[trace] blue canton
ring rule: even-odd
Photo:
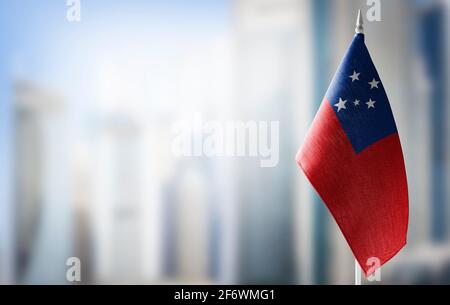
[[[356,153],[359,154],[371,145],[385,138],[390,135],[397,133],[397,129],[389,102],[385,90],[364,42],[364,34],[356,35],[335,76],[326,95]]]

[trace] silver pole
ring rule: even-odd
[[[356,286],[360,286],[361,284],[361,269],[357,260],[355,258],[355,284]]]
[[[358,34],[364,34],[364,26],[362,14],[360,9],[358,12],[358,15],[356,23],[355,33]],[[359,286],[360,284],[361,286],[361,269],[357,260],[355,258],[355,285]]]
[[[364,34],[364,24],[362,15],[361,10],[359,10],[356,24],[355,32],[358,34]]]

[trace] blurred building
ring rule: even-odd
[[[310,253],[310,239],[302,232],[309,232],[309,221],[302,222],[298,237],[293,230],[296,218],[292,216],[297,209],[294,203],[303,182],[298,183],[296,166],[294,161],[298,143],[307,130],[307,122],[313,112],[310,106],[311,96],[310,62],[311,50],[310,20],[311,2],[286,0],[280,1],[241,0],[234,3],[235,23],[234,27],[236,50],[236,86],[234,106],[236,119],[247,121],[280,121],[280,163],[275,168],[260,168],[258,161],[238,160],[239,170],[236,174],[236,182],[240,208],[240,225],[239,278],[241,283],[291,283],[296,281],[296,271],[308,273],[310,260],[307,258],[301,266],[295,264],[295,254],[300,255]],[[297,237],[301,244],[297,249],[295,242]],[[306,205],[301,207],[310,210]]]
[[[94,188],[93,192],[94,200],[92,225],[94,232],[95,257],[94,264],[96,271],[96,280],[100,282],[115,282],[120,283],[137,282],[141,279],[140,266],[142,262],[140,236],[141,215],[140,207],[142,199],[142,183],[139,157],[142,134],[139,124],[130,117],[123,115],[111,115],[101,120],[95,147],[93,178]]]
[[[210,262],[213,258],[211,251],[212,223],[210,220],[213,214],[211,196],[211,190],[208,186],[208,170],[207,166],[208,162],[200,162],[192,160],[189,164],[181,162],[177,168],[176,174],[172,178],[173,180],[169,182],[167,198],[164,202],[165,216],[165,229],[167,230],[165,252],[165,261],[167,268],[166,273],[168,277],[176,281],[185,282],[201,282],[205,283],[210,282],[213,277],[210,271]]]
[[[14,161],[15,167],[14,182],[15,197],[11,203],[14,207],[14,228],[15,252],[15,280],[20,282],[42,284],[65,281],[66,260],[71,250],[71,224],[69,194],[70,193],[68,164],[69,152],[64,140],[65,131],[64,124],[64,105],[60,97],[30,82],[20,81],[15,84],[14,135]]]
[[[13,157],[13,149],[12,145],[13,141],[12,129],[14,104],[10,96],[10,92],[3,93],[4,102],[0,103],[0,165],[0,251],[0,284],[14,283],[14,276],[15,264],[14,259],[15,255],[13,229],[14,220],[12,216],[14,213],[12,202],[13,194],[13,178],[14,167],[12,163]]]
[[[403,103],[416,109],[409,109],[408,115],[410,132],[406,154],[411,157],[407,160],[411,193],[410,199],[412,210],[410,221],[410,245],[398,260],[398,266],[393,266],[392,277],[387,283],[397,283],[414,284],[421,283],[444,284],[450,282],[450,229],[449,225],[450,209],[450,193],[448,189],[450,181],[450,155],[449,134],[450,130],[448,122],[450,117],[448,82],[449,68],[448,55],[450,39],[449,17],[450,6],[448,1],[418,1],[411,14],[414,21],[412,40],[414,44],[415,63],[417,67],[415,72],[416,78],[410,79],[416,86],[410,86],[410,90],[416,94],[409,99],[415,104]]]

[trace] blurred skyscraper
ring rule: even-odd
[[[15,127],[14,131],[15,197],[11,203],[14,207],[14,216],[15,264],[15,276],[17,281],[28,283],[50,283],[64,280],[65,276],[66,261],[71,250],[71,224],[69,200],[70,196],[68,162],[69,158],[67,146],[64,142],[64,105],[61,98],[29,82],[21,81],[15,84]]]
[[[97,270],[97,280],[104,282],[112,279],[118,283],[135,282],[140,280],[140,232],[139,227],[141,222],[140,217],[141,190],[142,184],[139,162],[139,148],[141,136],[141,131],[138,124],[127,116],[116,115],[101,121],[101,130],[99,131],[98,144],[96,151],[94,178],[95,188],[95,217],[92,224],[95,231],[96,258],[95,263]]]
[[[303,272],[307,272],[307,263],[301,267],[295,265],[295,255],[296,251],[294,225],[296,219],[293,215],[296,210],[295,201],[300,184],[296,183],[297,171],[294,160],[297,146],[307,127],[305,123],[311,115],[310,105],[311,97],[309,74],[310,39],[309,24],[310,1],[281,1],[240,0],[235,2],[234,10],[235,18],[236,68],[236,97],[235,102],[236,118],[245,121],[280,121],[280,162],[276,168],[259,168],[259,163],[246,160],[239,160],[239,170],[236,176],[240,203],[240,282],[245,283],[291,283],[296,281],[296,266]],[[304,243],[300,248],[300,253],[309,253],[307,239],[298,237]],[[300,140],[292,141],[293,137]],[[304,228],[308,227],[308,220]]]

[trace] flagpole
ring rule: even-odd
[[[355,284],[356,286],[360,286],[361,284],[361,269],[357,260],[355,258]]]
[[[361,10],[359,10],[356,24],[355,33],[358,34],[364,34],[364,26],[363,19],[362,15]]]
[[[358,34],[364,34],[363,17],[362,18],[361,10],[359,10],[356,24],[355,33]],[[359,265],[358,261],[355,259],[355,284],[356,286],[360,286],[361,284],[361,268]]]

